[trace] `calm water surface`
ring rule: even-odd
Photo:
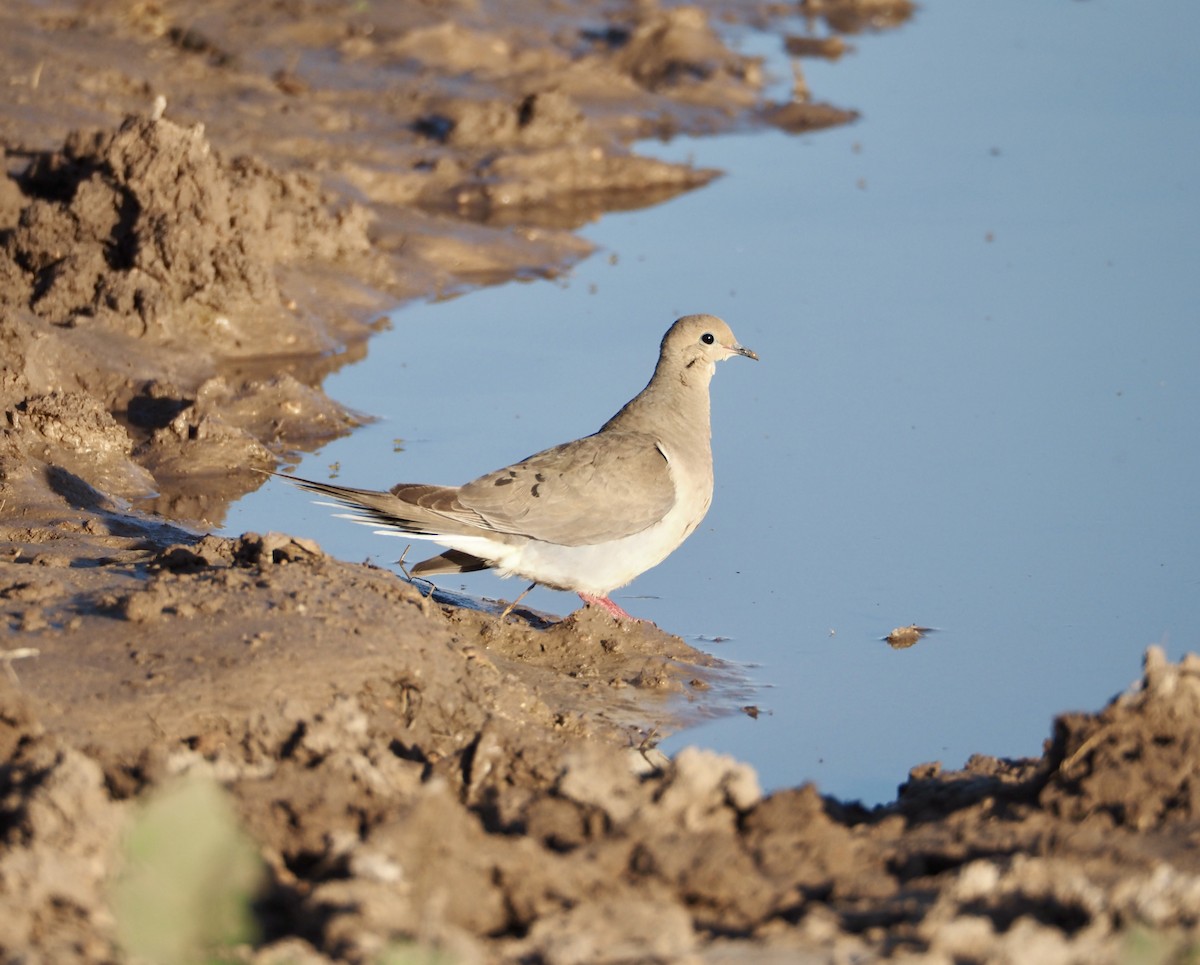
[[[726,717],[668,740],[667,751],[695,742],[753,762],[768,788],[816,780],[823,791],[871,802],[890,799],[912,764],[934,759],[959,767],[970,753],[1037,755],[1056,711],[1096,708],[1136,677],[1145,645],[1163,643],[1172,657],[1200,648],[1200,290],[1195,230],[1200,212],[1200,63],[1193,53],[1200,6],[1176,0],[1155,4],[1154,31],[1134,1],[985,4],[927,0],[914,22],[896,33],[852,39],[858,52],[834,64],[804,62],[813,92],[864,114],[855,126],[798,138],[771,133],[647,146],[648,152],[729,171],[717,184],[649,211],[606,217],[585,233],[603,249],[564,281],[508,285],[437,304],[404,307],[361,364],[329,380],[331,395],[381,420],[303,461],[298,473],[324,479],[335,461],[346,484],[382,488],[401,480],[456,483],[596,428],[647,381],[662,332],[679,313],[719,313],[763,360],[723,363],[713,384],[717,492],[706,523],[665,563],[616,595],[623,606],[682,636],[730,639],[701,645],[748,668],[763,715]],[[404,544],[337,520],[283,484],[271,484],[234,507],[225,531],[278,529],[311,536],[346,559],[394,560]],[[513,597],[523,587],[482,573],[447,583],[478,595]],[[939,629],[909,650],[893,650],[880,640],[893,627],[915,623]],[[745,37],[744,49],[771,55],[785,87],[790,81],[775,38]],[[539,589],[530,605],[565,614],[576,598]]]

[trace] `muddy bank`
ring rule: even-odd
[[[146,804],[187,778],[214,782],[228,798],[260,876],[242,905],[253,926],[233,955],[249,961],[376,961],[416,944],[461,961],[547,962],[725,960],[1117,961],[1132,953],[1160,961],[1195,948],[1200,887],[1194,846],[1200,669],[1148,654],[1143,685],[1099,713],[1061,716],[1039,760],[972,759],[961,772],[919,765],[890,806],[868,811],[805,787],[764,796],[748,766],[695,749],[665,760],[655,741],[687,721],[738,706],[737,673],[667,634],[585,611],[547,627],[526,615],[511,621],[430,601],[389,571],[337,562],[306,540],[271,533],[226,540],[202,535],[266,469],[361,422],[322,393],[324,376],[361,355],[383,309],[402,301],[563,269],[588,252],[571,229],[609,209],[646,205],[707,183],[716,173],[639,158],[628,146],[637,137],[767,125],[803,131],[854,117],[812,98],[799,75],[788,103],[765,98],[762,65],[731,48],[713,23],[771,28],[796,55],[842,56],[842,34],[889,25],[912,9],[905,3],[804,3],[811,31],[797,36],[777,6],[297,4],[250,8],[221,3],[13,3],[0,10],[0,60],[10,96],[0,103],[0,351],[0,835],[0,951],[5,961],[130,961],[130,916],[112,889],[132,863],[123,844]],[[191,837],[215,805],[175,836]]]
[[[717,173],[638,157],[628,144],[655,133],[715,131],[760,122],[779,106],[765,101],[761,64],[728,49],[700,8],[604,10],[560,5],[552,14],[404,5],[332,4],[249,14],[231,3],[17,5],[0,12],[9,98],[0,107],[6,178],[0,181],[0,337],[8,362],[0,396],[8,420],[0,454],[18,466],[63,465],[108,493],[177,520],[218,523],[230,501],[256,484],[252,470],[349,430],[358,420],[322,395],[323,376],[359,356],[380,310],[408,298],[452,292],[521,275],[556,273],[588,252],[569,229],[614,208],[643,206],[702,185]],[[804,100],[793,107],[819,127],[854,115]]]
[[[331,560],[309,543],[282,536],[189,539],[173,532],[90,533],[76,546],[60,535],[11,546],[0,596],[10,628],[28,651],[0,683],[0,789],[6,846],[0,856],[0,946],[12,957],[33,948],[47,960],[119,961],[118,922],[108,913],[112,874],[141,803],[186,775],[214,780],[226,789],[265,869],[256,907],[257,943],[241,953],[256,961],[370,960],[414,938],[462,961],[869,960],[1115,962],[1141,947],[1182,955],[1200,926],[1200,862],[1192,845],[1200,802],[1193,787],[1200,720],[1200,661],[1168,664],[1159,650],[1148,651],[1142,683],[1098,714],[1071,713],[1056,720],[1041,759],[1014,761],[975,756],[961,771],[916,767],[894,804],[870,810],[824,797],[812,785],[763,797],[752,768],[695,748],[667,760],[653,749],[654,725],[705,691],[710,667],[676,641],[587,612],[548,631],[502,632],[492,616],[434,606],[386,572]]]

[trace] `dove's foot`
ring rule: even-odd
[[[640,619],[630,614],[609,598],[605,596],[597,596],[579,592],[580,598],[587,604],[601,607],[617,619],[629,620],[635,622],[641,622]]]

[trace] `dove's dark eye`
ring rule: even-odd
[[[710,345],[715,342],[715,336],[711,333],[704,333],[701,337],[701,341],[705,344]]]

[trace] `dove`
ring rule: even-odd
[[[460,486],[401,483],[384,492],[346,487],[287,475],[279,476],[302,489],[334,500],[333,506],[351,510],[342,517],[379,528],[377,533],[430,540],[446,550],[411,567],[413,577],[493,569],[502,577],[518,576],[536,585],[577,593],[584,603],[600,607],[618,619],[637,620],[611,599],[611,593],[663,561],[695,530],[710,508],[713,492],[710,404],[710,384],[717,362],[736,356],[757,360],[757,353],[739,344],[726,322],[709,314],[686,315],[673,323],[661,341],[657,365],[648,384],[595,433],[539,452]]]

